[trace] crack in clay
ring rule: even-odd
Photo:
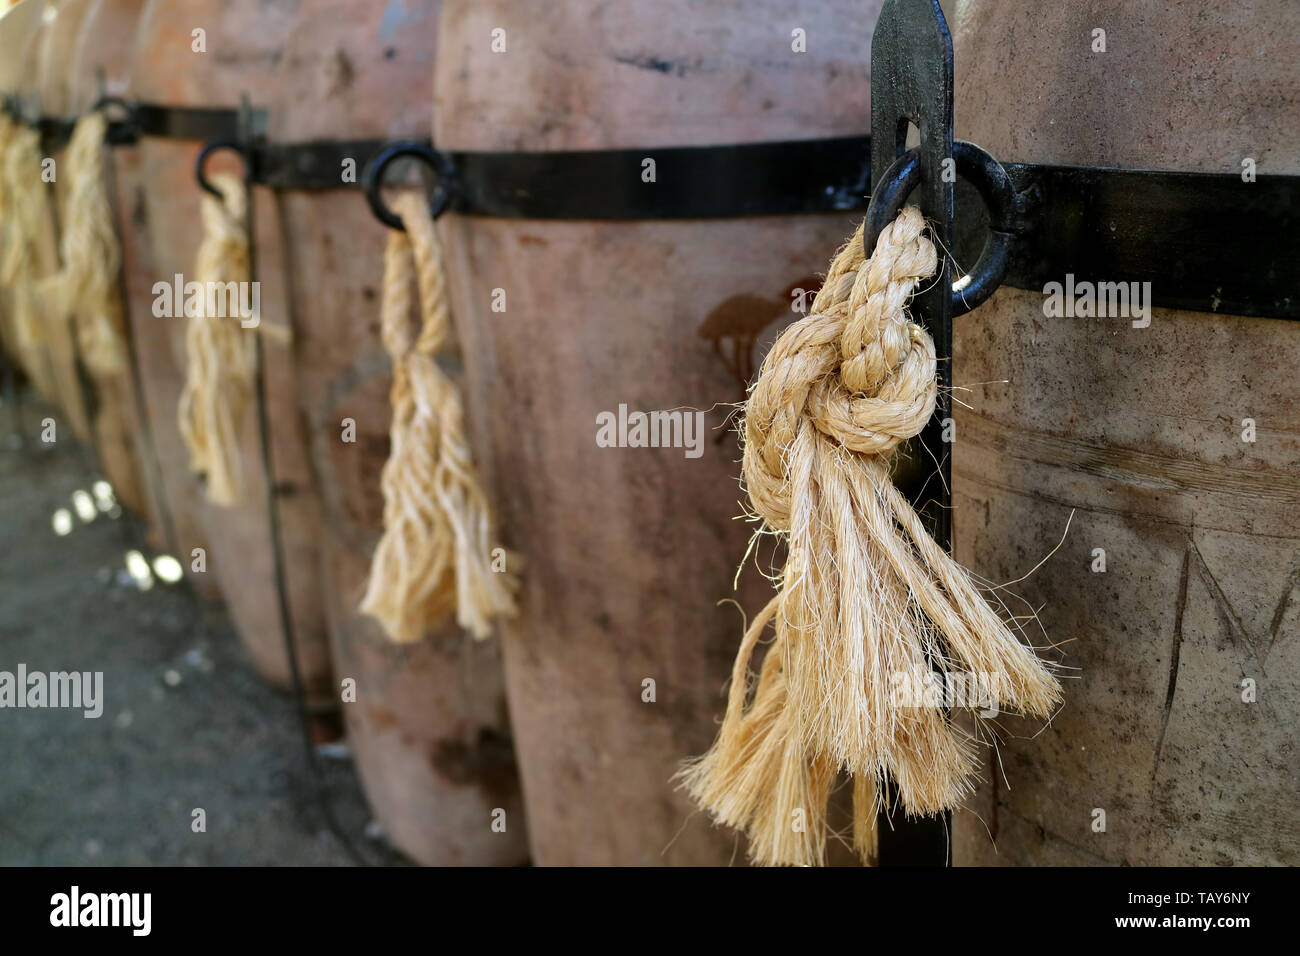
[[[1154,784],[1158,772],[1166,733],[1176,692],[1181,648],[1184,613],[1187,606],[1192,551],[1195,547],[1193,539],[1189,537],[1180,574],[1179,590],[1176,605],[1173,638],[1171,643],[1169,676],[1161,724],[1154,750],[1154,760],[1151,779]]]

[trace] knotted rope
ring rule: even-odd
[[[954,807],[969,793],[976,762],[972,738],[947,720],[941,702],[915,693],[931,670],[977,677],[999,708],[1046,718],[1060,699],[1060,685],[1031,649],[1018,641],[978,594],[967,573],[931,538],[917,514],[889,480],[889,458],[900,443],[922,431],[937,403],[936,360],[932,338],[907,318],[906,307],[919,282],[935,273],[938,258],[917,209],[907,208],[883,230],[870,260],[864,260],[862,227],[836,257],[809,314],[787,329],[769,352],[746,405],[743,471],[750,500],[769,530],[786,538],[789,547],[777,594],[746,631],[735,663],[724,721],[714,746],[682,772],[688,790],[719,821],[748,833],[751,858],[760,863],[806,865],[824,862],[826,804],[838,770],[854,776],[854,844],[862,857],[871,856],[881,783],[890,775],[908,815],[929,815]],[[769,622],[776,627],[749,703],[748,663]]]
[[[405,194],[394,205],[406,231],[391,230],[386,251],[380,332],[393,363],[391,447],[380,481],[384,498],[384,533],[374,553],[368,585],[360,609],[378,620],[395,642],[416,641],[453,609],[459,624],[480,639],[488,636],[492,617],[515,615],[516,579],[511,572],[492,568],[492,520],[488,501],[479,484],[465,432],[463,406],[455,383],[438,367],[436,355],[449,341],[452,330],[441,252],[427,204],[415,194]],[[418,279],[421,323],[417,335],[411,320],[411,279]]]
[[[190,454],[192,470],[206,475],[207,498],[215,504],[227,507],[240,503],[243,489],[238,429],[253,393],[255,364],[254,330],[242,327],[239,315],[207,316],[203,309],[187,310],[186,351],[187,358],[186,379],[179,405],[179,426]],[[230,173],[217,173],[209,179],[222,195],[220,200],[204,191],[201,201],[201,218],[204,234],[196,256],[195,278],[205,290],[212,283],[246,283],[251,281],[248,228],[248,193],[244,182]]]
[[[64,206],[64,229],[61,241],[63,267],[59,278],[63,310],[74,314],[80,354],[90,372],[102,379],[124,372],[127,352],[121,330],[123,319],[116,282],[121,256],[103,176],[103,151],[108,125],[103,113],[95,110],[78,119],[68,147],[66,165],[70,183]]]

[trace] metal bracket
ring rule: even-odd
[[[872,149],[871,174],[873,195],[885,174],[905,152],[909,123],[914,124],[921,136],[916,155],[920,179],[917,188],[918,203],[940,252],[940,276],[912,300],[913,315],[933,338],[939,362],[939,398],[934,416],[920,436],[920,447],[912,452],[932,460],[938,467],[940,487],[931,490],[931,507],[918,508],[936,541],[946,549],[951,543],[949,492],[951,467],[948,445],[942,440],[943,420],[950,415],[952,328],[951,264],[946,252],[952,248],[955,168],[953,132],[953,97],[954,75],[952,40],[937,0],[886,0],[874,31],[871,55],[872,97]],[[945,163],[953,173],[945,178]]]
[[[934,416],[908,450],[926,478],[902,489],[912,499],[935,541],[947,549],[951,544],[950,494],[951,464],[948,444],[943,441],[943,421],[951,415],[952,279],[949,252],[952,247],[955,167],[953,128],[954,57],[951,37],[938,0],[886,0],[874,29],[871,54],[872,198],[885,175],[906,152],[909,123],[918,128],[920,140],[915,152],[918,203],[939,249],[939,276],[912,299],[913,316],[932,336],[938,358],[938,400]],[[883,866],[941,864],[947,862],[946,819],[889,820],[887,805],[877,826],[879,862]],[[932,463],[937,470],[939,486],[932,487]],[[945,160],[953,175],[945,178]]]

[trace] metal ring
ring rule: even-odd
[[[385,206],[380,195],[384,173],[391,162],[405,156],[417,158],[426,163],[437,174],[437,185],[429,200],[431,218],[436,219],[450,206],[453,169],[449,159],[431,148],[427,143],[410,141],[397,143],[386,147],[368,164],[363,174],[363,190],[373,214],[383,223],[393,229],[404,231],[404,227],[400,219]]]
[[[1011,243],[1017,234],[1017,203],[1015,190],[1006,171],[996,159],[976,145],[958,140],[953,146],[956,172],[975,186],[988,209],[990,220],[988,235],[978,261],[970,273],[953,283],[953,316],[963,315],[981,304],[999,287],[1007,267]],[[865,255],[870,256],[882,229],[896,217],[914,188],[920,183],[921,169],[918,149],[913,149],[899,157],[882,176],[869,204],[864,231]]]
[[[198,154],[195,161],[195,176],[200,187],[218,199],[224,199],[223,194],[206,178],[205,167],[206,161],[211,154],[222,149],[227,149],[239,154],[244,163],[245,173],[244,177],[245,183],[249,181],[251,171],[247,155],[242,146],[237,140],[229,139],[217,139],[209,142],[204,145]]]
[[[88,112],[93,112],[105,109],[111,106],[119,106],[129,117],[132,112],[132,105],[125,99],[119,96],[106,94],[99,97],[93,104]]]
[[[914,148],[899,156],[883,173],[871,194],[864,225],[864,255],[869,260],[883,228],[895,219],[913,190],[921,181],[921,168],[918,148]]]
[[[106,139],[108,143],[115,145],[134,144],[138,139],[138,128],[136,112],[136,101],[131,101],[119,96],[105,94],[99,97],[90,108],[89,112],[103,112],[107,123]],[[125,116],[119,120],[112,119],[107,111],[114,107],[119,108]]]

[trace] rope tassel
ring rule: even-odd
[[[106,193],[102,164],[107,122],[102,112],[92,111],[77,120],[68,148],[69,190],[64,206],[64,230],[60,244],[64,266],[59,278],[63,310],[74,314],[81,357],[91,371],[104,378],[124,371],[126,362],[126,347],[120,328],[122,318],[115,282],[120,263],[120,252]]]
[[[395,207],[406,231],[391,230],[386,251],[381,320],[383,342],[393,361],[391,449],[380,480],[384,498],[384,532],[374,554],[361,610],[378,620],[393,641],[414,642],[454,609],[458,623],[481,640],[489,635],[491,618],[515,616],[516,579],[510,572],[492,567],[492,524],[490,508],[473,465],[465,429],[462,403],[455,383],[440,369],[435,358],[451,337],[452,327],[439,245],[427,204],[414,194],[401,195]],[[410,320],[412,278],[418,279],[421,324],[417,336]]]
[[[243,490],[238,427],[251,399],[254,385],[255,345],[252,332],[242,327],[239,315],[205,315],[203,309],[187,310],[186,349],[186,379],[178,409],[179,427],[190,454],[192,470],[206,475],[207,497],[212,503],[227,507],[239,504]],[[226,172],[210,178],[223,197],[218,199],[204,192],[201,201],[203,236],[196,256],[195,277],[201,289],[251,282],[248,228],[248,192],[242,180]]]
[[[1046,719],[1061,700],[1061,688],[1049,669],[984,602],[968,574],[929,535],[920,518],[890,480],[889,461],[898,445],[921,431],[933,413],[937,397],[935,349],[929,334],[909,320],[905,308],[920,282],[936,272],[937,256],[918,210],[909,207],[883,230],[870,260],[864,260],[862,227],[838,254],[809,314],[786,330],[770,350],[746,404],[743,470],[750,501],[769,529],[787,539],[788,551],[777,594],[748,629],[737,656],[723,725],[714,747],[683,770],[686,788],[718,821],[747,832],[756,863],[810,865],[825,862],[825,806],[838,770],[854,776],[854,844],[861,857],[871,857],[882,784],[891,776],[907,815],[930,815],[958,806],[970,792],[977,764],[974,738],[948,721],[941,701],[926,693],[933,672],[972,679],[990,705]],[[748,678],[750,659],[769,623],[776,629],[751,694]]]
[[[46,214],[46,192],[41,180],[41,157],[38,132],[10,120],[7,116],[0,116],[0,143],[4,147],[0,159],[0,225],[4,233],[3,249],[0,258],[0,284],[13,288],[13,324],[16,343],[20,349],[27,351],[43,344],[46,338],[41,327],[41,308],[36,244],[41,222]]]

